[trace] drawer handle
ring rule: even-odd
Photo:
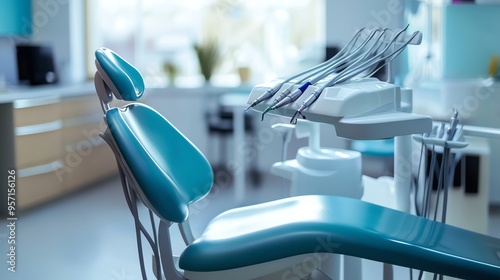
[[[45,164],[27,168],[22,169],[18,170],[19,177],[27,177],[44,174],[52,172],[62,168],[64,163],[60,160],[58,160],[53,162]]]
[[[44,133],[57,130],[62,129],[64,123],[60,120],[55,121],[32,125],[17,127],[15,129],[15,133],[17,136],[30,135],[35,134]]]
[[[48,98],[28,99],[14,100],[14,106],[12,106],[16,109],[20,109],[34,107],[59,103],[61,100],[58,98],[54,98],[50,97],[52,98]]]

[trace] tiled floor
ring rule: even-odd
[[[44,280],[139,280],[141,277],[136,247],[133,220],[127,207],[117,178],[113,178],[108,181],[20,215],[16,230],[17,249],[16,254],[17,265],[15,273],[7,272],[6,257],[6,229],[5,221],[1,221],[0,240],[1,258],[3,264],[0,271],[0,279],[25,280],[31,279]],[[227,209],[238,206],[232,199],[232,188],[219,185],[192,213],[193,230],[195,235],[199,234],[210,218]],[[264,185],[257,188],[251,187],[247,189],[247,203],[256,203],[286,196],[286,189],[280,180],[273,177],[266,177]],[[382,266],[378,263],[365,261],[363,275],[371,275],[367,279],[381,279]],[[500,209],[492,209],[490,222],[491,226],[490,232],[500,237]],[[174,251],[179,252],[183,249],[180,235],[176,232],[173,237],[175,241]],[[409,279],[407,269],[397,268],[395,279]],[[145,262],[149,271],[149,257]],[[148,279],[154,279],[150,272]]]

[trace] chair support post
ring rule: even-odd
[[[174,261],[170,235],[169,228],[172,223],[168,223],[160,219],[159,230],[159,247],[161,262],[163,268],[163,272],[167,280],[182,280],[186,279],[177,269]]]

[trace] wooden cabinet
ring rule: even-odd
[[[105,178],[117,173],[116,163],[111,150],[99,136],[99,132],[105,129],[102,118],[103,114],[101,110],[97,96],[91,93],[82,95],[54,98],[41,97],[13,101],[13,107],[15,164],[18,176],[17,193],[17,205],[21,210],[44,203],[78,189],[95,183]]]
[[[103,120],[103,113],[96,94],[77,97],[65,98],[62,103],[62,114],[63,122],[62,139],[63,155],[62,159],[64,164],[63,168],[62,177],[64,181],[64,188],[68,191],[76,190],[96,182],[97,180],[117,173],[117,168],[115,158],[112,151],[104,140],[98,136],[100,132],[105,130],[106,127]]]

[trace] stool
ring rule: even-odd
[[[227,156],[227,148],[226,139],[234,134],[233,119],[233,113],[230,109],[223,106],[219,106],[216,112],[208,112],[206,117],[209,136],[218,135],[219,141],[219,157],[216,165],[212,164],[212,167],[215,173],[222,171],[229,175],[232,175],[231,171],[227,164],[228,159]],[[257,154],[251,161],[249,172],[249,176],[253,185],[256,186],[260,185],[261,181],[261,177],[256,165],[257,161]],[[252,117],[249,113],[245,113],[244,120],[244,125],[245,133],[253,134],[255,130]]]

